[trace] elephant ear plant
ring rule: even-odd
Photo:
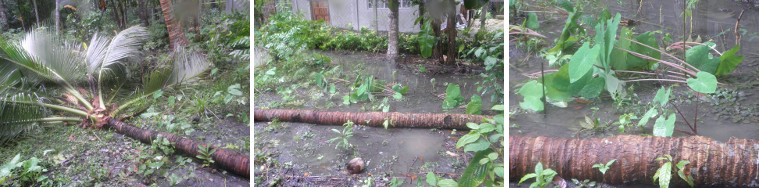
[[[96,35],[87,43],[79,45],[63,41],[54,34],[42,30],[32,31],[20,42],[8,41],[0,38],[0,141],[7,141],[25,131],[33,129],[44,123],[79,122],[84,127],[102,128],[107,125],[120,133],[148,143],[159,135],[169,139],[178,149],[196,156],[199,146],[205,145],[175,135],[141,129],[122,122],[116,118],[119,112],[124,109],[161,89],[188,81],[203,73],[210,65],[208,61],[200,55],[192,51],[178,50],[172,53],[170,59],[148,75],[141,88],[132,84],[126,84],[127,80],[129,59],[139,57],[141,47],[148,35],[144,27],[134,26],[122,31],[111,39]],[[214,157],[234,158],[244,162],[247,156],[230,152],[215,152]],[[120,91],[135,91],[130,98],[117,97]],[[221,166],[225,168],[231,163],[222,162]]]

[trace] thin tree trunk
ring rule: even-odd
[[[424,19],[425,11],[425,0],[420,0],[419,2],[418,9],[420,20],[419,19],[419,24],[420,30],[421,30],[425,21]]]
[[[148,6],[149,0],[139,0],[139,7],[140,11],[139,16],[142,22],[142,26],[147,27],[149,26],[149,16],[151,15],[148,15],[149,11],[148,10]]]
[[[731,138],[728,142],[724,143],[703,136],[681,137],[663,137],[627,135],[621,135],[600,139],[596,138],[586,139],[563,139],[543,137],[531,137],[509,136],[509,149],[510,181],[517,181],[526,174],[534,172],[535,165],[540,162],[547,168],[553,169],[563,178],[587,179],[611,184],[634,183],[654,184],[653,177],[659,167],[668,161],[658,161],[655,159],[666,154],[673,156],[673,165],[682,160],[691,162],[685,166],[685,173],[693,176],[695,185],[720,186],[756,187],[759,180],[759,164],[757,160],[759,156],[759,141],[744,139]],[[595,164],[603,164],[616,159],[604,175],[597,169],[591,167]],[[671,183],[682,186],[688,186],[676,173],[678,168],[672,167],[673,174]]]
[[[490,2],[488,2],[481,8],[480,23],[480,31],[486,31],[485,28],[486,19],[489,5],[490,5]]]
[[[378,0],[373,0],[373,8],[375,15],[374,19],[375,31],[379,31],[378,16]]]
[[[271,121],[276,118],[280,121],[295,122],[300,122],[316,124],[341,125],[345,123],[349,120],[357,124],[378,127],[382,127],[386,119],[390,121],[392,125],[387,127],[410,128],[431,128],[454,129],[462,130],[463,129],[469,129],[466,125],[467,122],[481,123],[482,118],[492,118],[492,116],[488,116],[461,114],[429,114],[413,113],[387,112],[368,112],[364,113],[352,112],[327,112],[304,110],[284,110],[262,109],[254,109],[254,121]]]
[[[120,22],[121,30],[126,29],[127,21],[126,9],[124,4],[123,1],[117,1],[119,5],[119,9],[118,9],[121,15],[120,18],[121,18],[119,22]]]
[[[437,40],[436,45],[434,45],[431,58],[436,60],[440,63],[444,62],[443,61],[443,56],[442,47],[443,45],[441,27],[442,23],[441,19],[432,17],[430,19],[433,32],[435,36],[435,37],[440,40]]]
[[[455,64],[456,55],[457,55],[456,37],[457,33],[456,24],[456,5],[454,0],[448,0],[448,4],[447,29],[448,42],[447,51],[447,55],[446,64],[452,65]]]
[[[399,4],[399,0],[389,0],[388,5],[391,12],[389,15],[389,22],[388,41],[387,58],[391,63],[395,63],[397,59],[398,55],[398,19],[399,13],[398,15]]]
[[[119,133],[141,141],[145,143],[150,143],[160,135],[164,138],[168,139],[177,150],[183,153],[193,157],[200,155],[198,146],[205,146],[216,150],[212,155],[212,159],[215,161],[214,164],[223,169],[246,178],[250,178],[250,169],[249,156],[210,145],[199,143],[183,137],[168,133],[142,129],[128,124],[115,119],[109,119],[106,126],[114,129]]]
[[[60,34],[60,0],[55,0],[55,12],[54,16],[55,22],[54,20],[55,26],[55,30],[56,34]]]
[[[38,13],[36,0],[32,0],[34,10],[36,21],[37,26],[39,26],[40,25]]]
[[[0,29],[6,29],[6,27],[8,24],[7,15],[5,13],[5,5],[4,0],[0,0]]]
[[[173,10],[173,6],[171,0],[159,0],[166,24],[169,35],[170,47],[173,50],[189,45],[189,41],[185,35],[181,24],[177,18],[176,20]]]
[[[118,8],[116,3],[114,3],[114,0],[110,0],[110,4],[112,5],[112,10],[113,20],[115,21],[119,28],[120,29],[122,28],[121,23],[121,18],[119,17]]]

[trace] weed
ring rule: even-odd
[[[196,155],[197,158],[203,160],[203,167],[208,167],[215,162],[212,158],[212,154],[217,150],[215,149],[210,149],[210,147],[201,145],[199,145],[198,148],[199,148],[198,151],[200,154],[201,155]]]
[[[669,187],[670,182],[672,175],[672,168],[673,156],[666,154],[655,159],[658,161],[666,161],[661,167],[657,169],[656,173],[655,173],[652,181],[657,182],[658,178],[658,184],[663,188]],[[677,173],[679,177],[685,181],[692,187],[694,186],[694,179],[690,174],[686,175],[684,170],[686,170],[685,166],[691,162],[685,160],[681,160],[675,165],[677,168]]]
[[[601,173],[603,174],[611,167],[609,166],[617,160],[615,159],[613,159],[605,164],[599,163],[600,164],[595,164],[591,167],[594,168],[598,168]]]
[[[353,148],[353,145],[349,143],[348,139],[352,137],[353,135],[353,127],[354,123],[351,121],[349,121],[342,125],[344,126],[344,127],[342,131],[340,131],[336,129],[331,129],[332,131],[337,133],[340,134],[339,136],[328,140],[327,142],[330,143],[337,141],[335,148],[336,149],[341,146],[344,150],[345,149]]]
[[[588,179],[581,181],[578,180],[574,178],[572,178],[572,182],[575,184],[577,188],[594,187],[595,187],[596,183],[595,181],[591,181]]]
[[[537,187],[544,188],[548,186],[551,182],[553,178],[557,173],[553,170],[549,168],[544,170],[543,167],[542,163],[538,162],[535,168],[535,172],[533,173],[526,174],[526,175],[522,177],[518,184],[520,184],[526,180],[533,178],[535,178],[535,182],[530,185],[530,187]]]

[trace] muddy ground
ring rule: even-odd
[[[353,136],[349,140],[355,149],[337,149],[328,140],[337,136],[331,129],[342,129],[342,126],[284,122],[254,122],[255,186],[391,186],[390,181],[394,178],[403,181],[403,186],[427,185],[423,179],[427,172],[434,172],[438,177],[456,179],[462,173],[472,156],[455,147],[457,140],[468,131],[454,131],[450,130],[395,128],[388,129],[362,126],[360,122],[355,127]],[[414,56],[403,55],[400,66],[391,65],[383,60],[384,54],[361,52],[333,51],[315,51],[331,58],[331,67],[340,66],[345,74],[352,75],[355,79],[355,72],[374,75],[375,79],[407,85],[410,89],[401,100],[389,99],[390,112],[437,113],[464,113],[464,107],[444,111],[441,106],[443,100],[437,96],[446,92],[444,82],[461,85],[462,96],[467,99],[476,92],[478,76],[474,74],[458,73],[442,73],[434,71],[435,64]],[[375,101],[346,105],[342,104],[342,96],[348,94],[351,89],[342,84],[336,84],[337,95],[331,96],[321,88],[311,85],[303,84],[291,94],[296,98],[285,101],[275,92],[257,92],[254,100],[255,108],[302,109],[355,112],[382,111],[376,107],[384,97],[380,97]],[[359,174],[349,175],[346,171],[346,162],[355,157],[362,157],[366,163],[366,170]],[[483,98],[483,109],[491,109],[490,94],[486,94]],[[493,115],[493,111],[483,110],[485,115]],[[424,71],[420,71],[419,65],[427,67]]]
[[[759,70],[756,65],[759,60],[759,46],[756,42],[759,38],[759,10],[752,4],[730,1],[701,1],[694,11],[693,32],[695,37],[700,36],[703,40],[715,42],[719,51],[725,51],[736,44],[733,29],[741,10],[745,10],[741,20],[739,30],[742,34],[741,49],[738,54],[746,57],[733,73],[717,78],[721,84],[716,93],[697,97],[683,85],[674,87],[672,100],[686,117],[677,116],[676,128],[689,131],[685,120],[692,124],[698,113],[698,135],[710,137],[720,141],[727,141],[730,137],[758,139],[759,105],[759,87]],[[620,134],[616,125],[610,125],[625,113],[635,113],[639,117],[648,109],[644,106],[652,100],[658,88],[672,85],[655,82],[628,84],[624,88],[634,87],[634,92],[629,92],[629,103],[615,104],[607,92],[586,104],[582,101],[570,101],[565,109],[548,104],[545,113],[527,112],[518,107],[523,98],[514,92],[530,79],[524,75],[540,71],[540,63],[544,64],[547,70],[557,68],[549,67],[545,59],[534,53],[527,52],[524,46],[517,46],[517,42],[511,42],[510,47],[509,87],[510,121],[509,135],[534,136],[545,136],[563,138],[577,138],[606,137]],[[596,5],[609,7],[611,14],[621,13],[623,19],[631,19],[635,21],[636,34],[648,31],[661,30],[665,33],[671,33],[674,41],[681,40],[683,23],[680,14],[682,10],[682,1],[641,1],[630,1],[602,1]],[[539,32],[549,37],[544,44],[549,48],[553,46],[553,39],[560,33],[566,19],[565,15],[538,14],[542,24]],[[582,130],[580,123],[586,117],[594,114],[608,127],[602,130]],[[621,134],[651,134],[652,128],[651,123],[642,130],[628,130]],[[622,185],[620,186],[648,187],[653,185]],[[512,23],[521,23],[521,18],[512,18]],[[674,136],[688,136],[683,133],[675,132]],[[586,10],[599,8],[590,5]],[[516,186],[516,182],[512,181],[510,186]],[[569,187],[579,186],[569,183]],[[528,182],[520,187],[529,186]],[[680,57],[682,53],[675,53]]]

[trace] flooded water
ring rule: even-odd
[[[726,0],[701,0],[693,12],[692,39],[701,38],[702,42],[712,42],[717,44],[716,49],[723,53],[736,45],[738,38],[742,48],[737,54],[745,57],[743,62],[731,74],[718,77],[719,82],[725,84],[719,86],[718,93],[697,98],[701,101],[697,107],[694,101],[698,101],[684,85],[676,87],[672,98],[685,117],[677,115],[676,129],[689,131],[686,121],[694,125],[694,117],[698,110],[698,135],[706,136],[725,142],[731,137],[754,139],[759,139],[759,88],[759,70],[756,65],[759,60],[759,9],[752,4]],[[542,63],[548,70],[557,68],[549,67],[545,59],[534,53],[529,53],[523,48],[510,42],[509,61],[509,103],[512,114],[509,118],[510,124],[509,135],[536,136],[545,136],[563,138],[575,138],[606,137],[620,134],[616,125],[611,125],[624,113],[631,112],[641,117],[647,108],[641,106],[650,103],[661,84],[657,82],[636,83],[634,87],[637,98],[633,102],[641,101],[641,105],[631,105],[618,110],[606,91],[600,97],[585,104],[575,101],[569,102],[567,108],[561,108],[548,104],[545,113],[515,111],[523,98],[514,92],[530,79],[524,75],[540,71]],[[623,19],[633,20],[635,35],[648,31],[660,30],[664,33],[671,33],[673,42],[679,41],[692,30],[690,21],[683,22],[683,0],[659,1],[617,0],[607,0],[585,7],[586,14],[591,15],[607,6],[612,15],[620,13]],[[541,26],[538,32],[549,37],[544,47],[551,48],[555,37],[560,34],[566,19],[566,15],[538,13]],[[592,107],[599,108],[593,117],[598,117],[610,127],[602,131],[589,130],[581,131],[580,122],[594,114]],[[624,134],[651,134],[652,122],[643,130],[628,130]],[[523,18],[512,18],[511,23],[522,23]],[[736,37],[736,24],[740,15],[737,32],[741,37]],[[675,132],[674,136],[687,136],[686,134]],[[679,57],[683,56],[681,52],[674,52]]]
[[[343,130],[341,125],[318,125],[303,123],[282,122],[282,128],[272,129],[270,122],[255,122],[254,127],[256,149],[258,153],[276,153],[275,159],[281,164],[289,164],[286,168],[303,175],[325,177],[351,177],[355,180],[363,180],[369,178],[379,179],[383,177],[390,179],[394,177],[404,180],[404,186],[416,186],[418,181],[429,171],[433,171],[442,177],[459,179],[450,175],[461,174],[472,156],[456,149],[455,144],[458,138],[468,132],[463,130],[454,132],[450,130],[395,128],[389,129],[359,126],[354,127],[354,135],[348,140],[356,149],[335,149],[335,144],[326,141],[339,135],[330,129]],[[401,100],[389,99],[390,112],[437,113],[466,113],[464,108],[442,110],[442,99],[437,96],[445,93],[445,83],[458,84],[466,101],[473,95],[477,94],[477,81],[482,80],[478,75],[425,74],[418,71],[417,66],[396,66],[383,60],[385,54],[378,54],[361,52],[327,51],[313,51],[331,57],[331,67],[339,66],[344,74],[353,79],[357,73],[374,76],[376,80],[383,80],[389,83],[398,83],[410,88]],[[329,111],[347,111],[351,112],[382,111],[374,108],[384,97],[378,96],[375,102],[361,102],[357,104],[346,105],[342,104],[342,96],[350,92],[350,88],[345,87],[344,83],[335,83],[338,94],[330,98],[321,88],[310,86],[302,87],[293,92],[294,101],[303,100],[302,105],[277,107],[281,108]],[[274,92],[256,93],[255,108],[266,107],[282,101],[282,96]],[[345,173],[346,163],[354,157],[361,157],[366,163],[366,170],[361,174],[350,176]],[[491,92],[482,96],[483,109],[489,109],[494,105],[490,102]],[[349,185],[360,186],[364,183],[357,183]],[[482,110],[486,114],[494,112]],[[410,182],[413,175],[414,181]]]

